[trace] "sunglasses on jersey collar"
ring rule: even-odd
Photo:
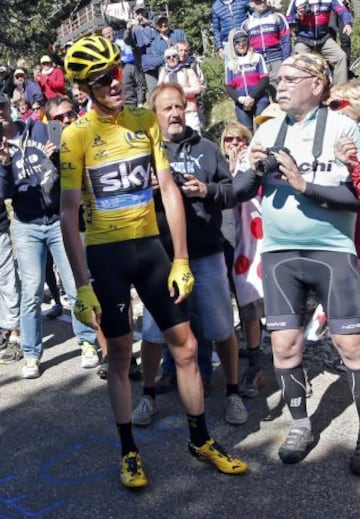
[[[103,87],[110,86],[114,80],[118,81],[122,81],[123,75],[122,68],[120,67],[115,67],[110,70],[104,74],[97,77],[97,78],[93,80],[88,82],[88,86]]]

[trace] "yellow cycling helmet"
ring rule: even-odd
[[[115,65],[120,63],[120,49],[110,41],[101,36],[88,36],[80,39],[71,46],[66,55],[64,65],[66,75],[70,81],[75,81],[84,82],[88,80],[91,75],[100,72],[105,71]]]

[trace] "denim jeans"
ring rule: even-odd
[[[0,319],[0,328],[11,331],[19,329],[20,311],[20,290],[18,277],[12,247],[9,231],[7,230],[0,233]]]
[[[71,268],[65,250],[59,221],[49,224],[40,224],[24,223],[14,219],[13,226],[16,252],[21,282],[20,327],[21,339],[21,346],[25,357],[40,359],[43,353],[42,336],[42,324],[41,307],[44,289],[47,254],[48,249],[50,250],[59,273],[65,291],[71,306],[75,305],[76,289]],[[73,330],[79,342],[84,341],[95,342],[96,336],[94,331],[81,323],[72,315]]]
[[[190,298],[191,324],[195,335],[199,342],[199,366],[203,375],[208,375],[210,370],[212,346],[211,341],[221,342],[229,338],[233,332],[233,311],[229,284],[227,276],[227,270],[223,251],[203,258],[190,260],[190,266],[195,279],[195,284]],[[170,374],[172,360],[170,355],[166,356],[165,352],[164,364],[162,365],[163,373]],[[146,325],[143,331],[143,339],[155,342],[160,342],[149,334]],[[196,333],[196,326],[198,326],[198,331],[199,337]]]

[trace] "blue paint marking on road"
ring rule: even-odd
[[[10,475],[6,476],[4,478],[0,478],[0,484],[5,483],[9,481],[13,480],[17,477],[14,475]]]
[[[118,442],[114,442],[105,437],[101,437],[97,435],[89,435],[85,441],[72,444],[58,452],[45,461],[40,468],[39,474],[41,479],[47,483],[53,485],[62,485],[62,486],[78,484],[86,484],[96,482],[105,478],[118,472],[118,468],[114,469],[114,468],[96,472],[88,476],[84,476],[71,478],[61,478],[52,476],[51,473],[55,466],[61,463],[64,459],[81,450],[84,450],[84,456],[86,456],[86,451],[89,447],[89,442],[100,442],[105,445],[118,449],[119,444]]]
[[[38,510],[30,510],[20,505],[19,502],[24,501],[28,496],[27,494],[23,494],[10,499],[5,498],[0,495],[0,503],[5,505],[12,510],[16,511],[20,514],[25,518],[37,518],[42,516],[63,506],[67,502],[63,499],[53,502],[47,506]],[[11,519],[7,516],[0,516],[2,518],[7,519]]]

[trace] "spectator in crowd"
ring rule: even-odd
[[[336,41],[339,36],[341,50],[342,49],[345,53],[347,58],[347,62],[348,72],[352,58],[351,59],[352,49],[352,39],[350,35],[344,29],[344,24],[343,17],[332,10],[329,22],[329,27],[332,38]],[[352,0],[345,0],[342,2],[345,8],[350,12],[352,19],[354,15],[352,3]]]
[[[241,26],[242,22],[246,19],[249,8],[249,0],[214,0],[212,7],[212,24],[216,49],[223,60],[227,54],[227,47],[230,31]]]
[[[40,87],[38,83],[28,78],[24,69],[18,68],[14,71],[13,80],[15,87],[13,91],[12,100],[13,103],[16,103],[23,99],[24,99],[31,104],[36,101],[43,102],[43,95]]]
[[[202,129],[206,125],[206,120],[204,102],[203,96],[206,92],[207,88],[206,79],[204,75],[199,62],[195,56],[191,55],[191,50],[189,41],[183,40],[185,41],[179,41],[176,45],[179,55],[180,62],[183,67],[189,68],[193,70],[199,79],[201,87],[201,92],[197,99],[198,110],[201,126]]]
[[[260,114],[269,103],[269,98],[267,94],[267,90],[269,82],[269,78],[265,61],[262,55],[254,52],[249,43],[249,38],[247,33],[242,29],[233,29],[229,35],[229,46],[228,59],[226,63],[226,71],[225,84],[227,93],[235,101],[235,111],[237,120],[251,131],[253,131],[253,117]]]
[[[37,77],[37,80],[42,90],[45,100],[48,100],[55,97],[65,95],[65,77],[63,72],[61,68],[54,65],[50,56],[45,55],[40,58],[41,70]]]
[[[101,315],[101,326],[107,339],[109,364],[108,379],[109,394],[121,442],[122,452],[120,478],[123,485],[132,488],[145,486],[148,482],[132,432],[131,421],[131,387],[128,374],[131,356],[131,329],[129,321],[130,287],[132,283],[160,326],[176,360],[179,392],[188,414],[190,438],[189,449],[192,454],[215,465],[222,472],[237,474],[246,471],[247,465],[228,456],[209,435],[205,421],[202,384],[196,358],[196,342],[190,330],[184,299],[191,291],[194,280],[190,270],[187,251],[184,212],[180,194],[173,180],[154,115],[148,110],[134,111],[124,105],[124,96],[119,66],[120,52],[113,43],[99,36],[79,39],[68,53],[65,68],[69,79],[80,83],[92,98],[93,108],[86,117],[90,124],[73,124],[64,130],[62,144],[62,212],[62,226],[65,245],[76,277],[77,293],[77,314],[82,320],[96,327]],[[156,169],[162,196],[174,242],[174,260],[172,265],[159,240],[150,181],[150,163]],[[101,179],[114,164],[129,171],[115,191],[105,190]],[[88,218],[86,230],[87,262],[84,254],[77,224],[81,195]],[[101,153],[101,161],[97,160],[91,150],[94,137],[98,137]],[[88,268],[93,279],[93,288],[90,284]],[[79,53],[87,58],[79,60]],[[175,284],[179,290],[175,295]]]
[[[19,113],[21,121],[25,121],[29,118],[32,118],[33,114],[33,112],[31,108],[31,104],[27,101],[25,99],[21,99],[16,103],[16,107]]]
[[[158,84],[169,83],[178,83],[182,88],[185,94],[187,100],[185,113],[186,125],[197,131],[199,134],[201,131],[201,127],[197,102],[197,97],[201,92],[201,86],[200,79],[192,69],[182,65],[177,48],[174,46],[166,49],[164,54],[165,64],[160,70]]]
[[[234,218],[234,224],[230,226],[230,236],[225,242],[229,244],[234,243],[233,250],[229,251],[230,270],[238,304],[239,314],[247,348],[249,365],[241,380],[240,389],[240,395],[252,398],[257,395],[264,382],[260,366],[261,324],[260,319],[264,317],[262,277],[261,267],[260,250],[262,242],[262,224],[260,202],[260,198],[258,194],[254,198],[235,207],[228,216],[229,210],[223,211],[223,233],[224,231],[224,221]],[[230,172],[235,175],[239,164],[243,161],[252,136],[250,131],[244,126],[234,121],[226,124],[221,137],[221,149],[229,163]]]
[[[121,62],[123,66],[123,79],[125,90],[125,101],[127,105],[138,106],[143,106],[146,99],[146,87],[144,75],[135,62],[135,56],[131,46],[126,43],[123,38],[124,36],[124,30],[120,31],[117,36],[111,26],[105,26],[102,30],[102,36],[119,46],[121,54]],[[119,36],[121,31],[122,37]]]
[[[87,93],[80,89],[78,84],[74,83],[72,86],[72,99],[76,102],[78,116],[84,115],[86,113],[90,110],[91,106],[91,100]]]
[[[12,242],[10,234],[10,222],[2,194],[0,192],[0,248],[1,252],[0,257],[0,358],[0,364],[9,364],[20,360],[23,356],[20,346],[19,332],[20,318],[20,300],[19,296],[20,290],[18,274],[14,258]],[[0,120],[3,120],[3,114],[9,101],[5,94],[0,93]],[[0,165],[4,167],[6,163],[0,151]],[[6,178],[2,180],[6,183]]]
[[[6,140],[0,155],[3,164],[0,168],[0,177],[6,181],[6,186],[0,185],[0,198],[11,198],[14,212],[13,231],[18,265],[21,282],[20,324],[21,334],[21,346],[25,362],[21,373],[23,378],[33,379],[40,376],[40,361],[43,353],[41,305],[43,298],[47,251],[50,249],[61,277],[67,295],[72,305],[75,299],[75,283],[65,252],[60,225],[59,204],[59,179],[55,165],[47,158],[55,153],[55,146],[49,142],[46,124],[35,121],[25,124],[21,122],[12,122],[10,118],[10,107],[8,102],[2,110],[2,119]],[[82,368],[95,367],[98,363],[95,343],[95,332],[74,318],[73,323],[74,331],[83,350],[82,357]]]
[[[135,57],[135,62],[139,69],[143,71],[145,79],[147,91],[150,92],[157,84],[158,76],[156,63],[154,66],[154,59],[151,46],[152,42],[157,35],[157,32],[153,22],[154,14],[146,8],[144,4],[138,3],[134,8],[136,23],[132,20],[128,21],[124,35],[124,42],[132,47]]]
[[[168,47],[172,47],[179,41],[187,40],[187,37],[183,30],[170,28],[168,16],[164,15],[160,15],[155,18],[155,25],[157,33],[151,43],[151,48],[145,64],[145,60],[143,60],[144,73],[149,68],[153,77],[156,78],[156,84],[151,84],[152,88],[149,90],[149,94],[157,83],[160,69],[165,63],[164,55],[165,51]]]
[[[44,104],[38,101],[34,101],[31,106],[32,114],[32,118],[35,120],[41,121],[45,122],[46,118],[45,113],[45,109]]]
[[[360,414],[360,276],[353,238],[356,212],[360,205],[353,191],[346,165],[335,159],[335,148],[342,137],[352,137],[359,151],[360,135],[357,124],[349,118],[321,106],[328,95],[330,84],[329,70],[326,61],[318,54],[302,53],[289,57],[280,66],[278,78],[277,97],[280,107],[288,115],[267,121],[258,129],[251,142],[247,159],[234,178],[234,189],[240,202],[253,198],[261,184],[263,190],[262,209],[264,236],[262,251],[262,264],[267,328],[271,331],[275,375],[292,418],[289,434],[279,450],[279,456],[284,463],[298,463],[305,457],[316,441],[306,407],[304,374],[302,360],[304,330],[302,324],[307,293],[311,287],[315,290],[327,316],[330,330],[347,370],[352,396]],[[360,476],[360,434],[357,447],[350,461],[350,471]]]
[[[350,13],[340,0],[334,0],[327,2],[322,2],[318,0],[307,2],[303,0],[291,0],[287,12],[287,18],[290,26],[294,28],[296,33],[294,48],[294,53],[315,52],[320,53],[328,62],[333,68],[333,78],[335,84],[340,84],[346,82],[348,78],[347,63],[347,58],[345,53],[338,44],[331,36],[331,31],[329,24],[331,12],[333,11],[343,20],[343,27],[342,32],[346,35],[351,36],[352,32],[352,18]]]
[[[13,77],[7,66],[2,65],[1,64],[0,69],[0,93],[5,93],[11,100],[13,92],[15,86],[13,81]]]
[[[268,72],[272,98],[275,99],[276,85],[277,74],[282,61],[291,55],[291,37],[289,25],[284,15],[277,12],[273,12],[266,0],[252,0],[250,4],[252,11],[248,19],[243,22],[241,28],[246,31],[249,36],[249,43],[253,50],[264,57]]]
[[[161,84],[150,95],[150,104],[158,119],[165,147],[175,179],[179,184],[184,200],[187,228],[187,240],[191,269],[194,273],[195,283],[192,298],[205,338],[215,343],[224,371],[226,383],[225,418],[228,423],[236,425],[245,423],[248,418],[248,413],[239,394],[238,383],[238,353],[237,342],[234,330],[232,305],[222,244],[223,240],[221,232],[221,209],[235,205],[232,193],[231,176],[225,159],[216,145],[204,138],[185,124],[186,96],[177,83]],[[143,373],[148,368],[154,379],[146,378],[147,383],[153,382],[151,386],[144,387],[144,394],[133,414],[133,422],[145,425],[156,410],[154,397],[155,393],[154,385],[157,368],[153,359],[151,367],[143,363]],[[150,352],[159,347],[162,336],[159,329],[149,322],[152,318],[147,315],[143,325],[143,346],[148,350],[143,357],[151,361]],[[169,242],[169,233],[164,210],[158,200],[157,219],[163,241]]]

